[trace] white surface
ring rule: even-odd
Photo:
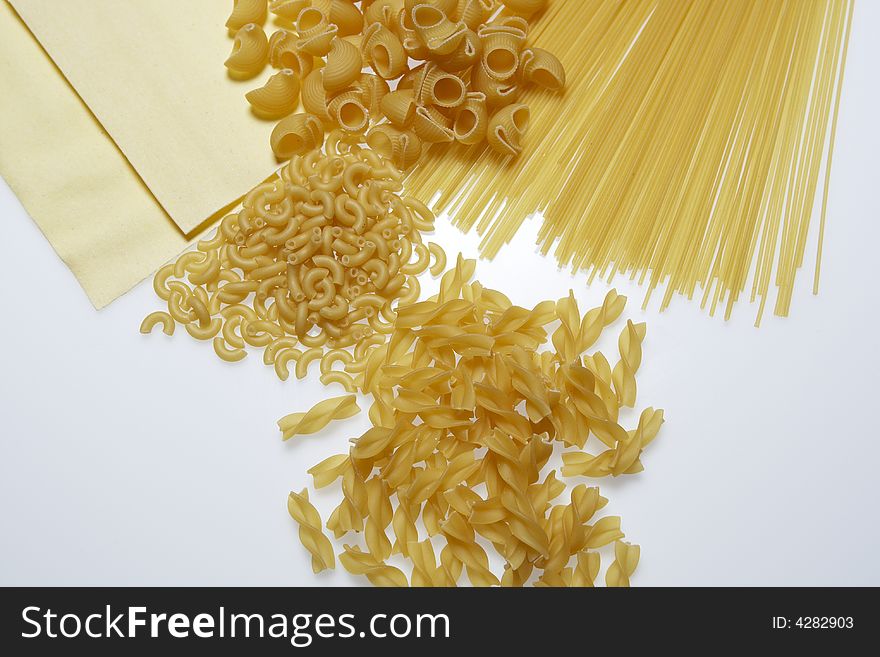
[[[0,187],[5,249],[0,261],[1,343],[0,375],[0,584],[168,585],[328,585],[362,583],[340,570],[315,577],[286,510],[286,492],[311,484],[305,470],[320,459],[346,449],[346,441],[366,425],[363,416],[339,424],[324,433],[281,443],[274,420],[331,394],[314,380],[280,382],[255,354],[234,366],[217,360],[209,344],[196,342],[181,330],[172,338],[137,333],[142,316],[161,305],[147,282],[98,314],[4,183]],[[610,501],[607,512],[620,514],[629,539],[642,544],[642,559],[635,583],[642,585],[880,585],[880,530],[877,526],[880,448],[875,412],[880,353],[873,332],[880,323],[876,294],[877,246],[880,242],[878,95],[876,80],[880,2],[860,2],[857,6],[837,141],[821,295],[811,296],[811,264],[800,273],[791,318],[766,317],[762,329],[752,328],[755,306],[739,304],[730,323],[710,318],[680,297],[667,312],[639,311],[643,290],[618,280],[616,287],[632,298],[625,315],[649,322],[643,366],[639,374],[639,404],[666,408],[667,424],[644,456],[645,473],[599,484]],[[478,278],[524,305],[574,289],[583,308],[599,303],[606,289],[601,283],[587,289],[582,275],[573,279],[532,250],[533,222],[496,261],[478,266]],[[441,221],[435,241],[475,255],[476,236],[464,237]],[[338,495],[332,487],[314,497],[325,518]],[[612,348],[619,323],[602,344]]]

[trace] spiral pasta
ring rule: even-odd
[[[307,411],[290,414],[279,420],[278,425],[281,430],[285,440],[299,434],[310,434],[318,431],[334,420],[346,419],[356,414],[360,411],[354,395],[345,395],[345,396],[330,398],[317,403]]]
[[[310,503],[307,490],[303,489],[300,493],[290,492],[288,499],[288,511],[290,515],[299,525],[299,536],[302,543],[311,554],[313,572],[317,574],[326,569],[333,569],[335,565],[335,558],[332,545],[323,532],[321,518],[314,506]]]

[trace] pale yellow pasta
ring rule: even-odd
[[[446,72],[434,63],[427,63],[420,87],[416,91],[416,101],[423,105],[432,105],[442,108],[456,108],[464,102],[467,91],[464,81],[460,77]]]
[[[324,385],[329,385],[333,383],[340,384],[347,392],[354,393],[358,390],[353,378],[345,372],[339,371],[328,371],[320,375],[320,382]]]
[[[565,69],[557,57],[548,51],[540,48],[532,47],[523,50],[520,57],[519,75],[524,82],[531,83],[553,90],[561,90],[565,85]]]
[[[326,64],[323,70],[322,82],[325,89],[328,93],[335,93],[344,89],[360,78],[363,61],[360,51],[356,46],[344,39],[335,39],[332,44],[326,59]]]
[[[440,245],[433,242],[428,242],[428,249],[433,259],[433,262],[429,269],[432,276],[440,276],[445,271],[447,258],[445,252]]]
[[[545,8],[548,4],[548,0],[500,0],[501,4],[514,13],[529,17]]]
[[[269,0],[269,10],[278,17],[290,22],[294,22],[302,9],[311,5],[311,0]]]
[[[395,127],[403,129],[407,128],[412,122],[415,116],[416,104],[413,90],[409,89],[403,89],[389,93],[382,98],[380,106],[383,114]]]
[[[610,587],[630,587],[630,578],[637,567],[640,555],[640,547],[637,545],[632,545],[618,540],[615,544],[615,559],[606,573],[606,585]]]
[[[634,324],[628,320],[626,328],[620,333],[619,342],[620,361],[615,365],[612,376],[612,380],[621,405],[630,407],[634,406],[636,398],[636,389],[635,374],[641,363],[642,354],[641,343],[645,338],[646,327],[644,323]]]
[[[380,124],[372,129],[367,136],[367,142],[369,146],[391,161],[398,169],[405,170],[417,161],[421,153],[422,144],[420,139],[414,132],[407,130],[401,130],[387,124]]]
[[[140,329],[140,333],[149,334],[157,324],[161,324],[163,332],[167,335],[173,335],[176,324],[172,316],[166,312],[160,311],[156,311],[146,316],[141,324]]]
[[[296,109],[300,86],[299,79],[291,69],[282,69],[281,71],[271,76],[264,86],[249,92],[245,96],[257,117],[269,119],[278,119],[290,114]]]
[[[383,79],[376,75],[368,73],[362,73],[360,77],[352,86],[361,92],[363,105],[367,108],[372,119],[378,119],[382,117],[381,107],[381,103],[384,98],[390,91],[388,83]]]
[[[482,52],[481,61],[483,69],[491,78],[501,81],[506,81],[512,78],[519,68],[520,60],[520,52],[522,45],[521,39],[509,32],[482,29],[479,35],[481,40]]]
[[[312,5],[325,13],[328,17],[329,22],[337,26],[339,36],[343,37],[360,33],[364,25],[364,19],[359,9],[350,2],[343,0],[312,0]]]
[[[277,159],[281,161],[287,160],[296,155],[300,155],[318,147],[323,140],[324,135],[322,122],[315,116],[305,113],[291,115],[281,120],[273,130],[270,139],[270,143]]]
[[[269,40],[269,63],[275,68],[292,70],[302,81],[314,68],[314,57],[297,49],[296,44],[298,39],[294,33],[287,30],[282,29],[273,33]]]
[[[237,30],[235,34],[232,52],[224,63],[230,75],[238,79],[247,79],[258,75],[265,67],[268,61],[269,49],[268,40],[264,31],[258,24],[248,23]]]
[[[230,347],[222,337],[218,336],[213,339],[213,345],[215,353],[222,359],[229,362],[234,362],[244,359],[247,354],[243,348]]]
[[[407,70],[407,54],[397,36],[381,23],[373,23],[364,31],[363,40],[364,59],[379,77],[388,80],[397,78]]]
[[[311,554],[313,572],[317,574],[323,570],[335,568],[335,559],[332,545],[323,532],[321,518],[314,506],[310,503],[307,490],[303,489],[300,493],[290,492],[288,499],[288,511],[290,515],[299,525],[299,538],[303,545]]]
[[[292,347],[284,348],[277,352],[272,361],[276,374],[282,381],[286,381],[289,377],[289,363],[292,361],[297,362],[302,355],[302,351]]]
[[[286,440],[296,435],[311,434],[320,430],[332,421],[349,418],[358,413],[360,409],[357,404],[355,395],[345,395],[345,396],[330,398],[317,403],[312,408],[305,412],[294,413],[281,418],[278,422],[279,429],[282,431],[283,439]]]
[[[249,23],[261,24],[266,20],[267,12],[267,0],[233,0],[233,8],[229,17],[226,22],[226,27],[234,32]]]
[[[300,12],[295,23],[295,28],[298,35],[297,49],[301,51],[317,57],[322,57],[328,54],[333,42],[337,37],[338,27],[330,23],[327,14],[315,7],[307,7]]]
[[[394,23],[401,8],[399,0],[375,0],[364,8],[363,18],[365,26],[369,26],[375,23],[380,23],[387,27],[391,28]]]
[[[417,134],[424,143],[442,143],[454,141],[454,134],[451,128],[451,121],[434,107],[418,106],[416,111],[412,126],[412,130]]]
[[[340,556],[340,562],[350,573],[366,576],[375,586],[384,587],[405,587],[409,585],[404,573],[398,569],[375,559],[371,554],[362,552],[359,548],[345,545],[344,551]]]
[[[529,123],[529,111],[528,106],[520,103],[509,105],[499,110],[489,118],[487,129],[487,143],[497,152],[504,155],[518,155],[522,149],[522,139]]]
[[[361,94],[355,91],[345,91],[330,100],[327,107],[327,113],[334,122],[344,130],[354,133],[361,133],[368,127],[370,118],[369,111],[363,104]]]
[[[489,117],[485,95],[481,92],[469,92],[463,103],[457,110],[453,126],[454,140],[467,145],[473,145],[483,142],[487,133]]]
[[[301,90],[301,98],[304,109],[309,113],[325,121],[330,121],[327,106],[329,102],[328,95],[323,85],[323,69],[315,69],[303,79]]]
[[[438,56],[448,55],[457,49],[463,38],[466,28],[463,23],[453,23],[441,9],[429,4],[420,4],[413,7],[410,14],[413,26],[421,41],[433,55]]]
[[[470,30],[475,31],[484,23],[488,20],[495,8],[493,0],[457,0],[457,4],[455,14],[456,18],[465,24]]]
[[[473,67],[471,75],[471,86],[473,91],[481,92],[486,97],[486,105],[490,110],[506,106],[516,101],[520,94],[520,87],[514,80],[502,81],[492,78],[486,71],[485,67],[480,64]]]
[[[450,72],[462,73],[472,67],[480,60],[480,56],[482,52],[482,44],[480,39],[476,32],[469,28],[465,32],[460,44],[452,53],[436,59],[437,64],[443,69]]]

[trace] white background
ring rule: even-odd
[[[142,316],[161,306],[148,282],[97,313],[5,184],[0,183],[3,255],[0,266],[0,584],[167,585],[342,585],[363,582],[340,570],[315,577],[286,510],[286,492],[311,484],[305,470],[322,458],[346,449],[347,439],[363,429],[367,420],[359,416],[319,434],[281,443],[275,420],[332,394],[315,380],[279,382],[256,353],[237,365],[218,361],[209,343],[195,342],[182,329],[172,338],[137,333]],[[811,296],[812,262],[800,273],[790,318],[767,316],[761,329],[752,328],[756,307],[741,302],[728,323],[677,297],[668,311],[639,310],[643,291],[619,279],[615,286],[631,298],[625,316],[649,323],[643,365],[639,373],[639,404],[666,408],[667,424],[642,458],[647,470],[634,477],[599,482],[611,513],[622,515],[627,538],[642,545],[642,560],[634,582],[639,585],[880,585],[878,377],[880,362],[876,258],[880,241],[880,191],[877,70],[880,2],[857,2],[839,126],[820,296]],[[573,278],[533,251],[534,220],[494,262],[480,262],[477,277],[525,306],[574,288],[582,310],[600,302],[607,288],[600,282],[587,289],[583,274]],[[441,219],[435,239],[449,250],[475,255],[476,236],[462,236]],[[332,487],[314,497],[325,519],[339,495]],[[618,324],[601,345],[613,351]]]

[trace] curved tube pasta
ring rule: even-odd
[[[431,275],[436,277],[441,275],[446,268],[447,258],[445,251],[443,250],[441,246],[433,242],[428,242],[428,249],[434,261],[429,268]]]
[[[412,126],[413,131],[426,143],[442,143],[454,141],[455,135],[449,126],[450,122],[447,118],[433,107],[429,107],[419,106],[416,111]]]
[[[286,21],[293,22],[303,9],[311,5],[311,0],[269,0],[269,11]]]
[[[518,155],[522,149],[521,140],[528,126],[529,118],[528,106],[521,104],[514,104],[503,108],[494,114],[489,120],[487,134],[487,141],[494,150],[505,155]]]
[[[453,126],[453,131],[456,141],[468,145],[472,145],[480,143],[485,139],[488,127],[488,112],[485,95],[480,92],[469,92],[463,104],[457,111]]]
[[[302,379],[307,375],[310,364],[315,361],[320,359],[323,354],[323,350],[317,346],[306,350],[302,354],[296,361],[295,372],[297,378]],[[305,344],[307,344],[306,340],[300,339]]]
[[[410,131],[404,131],[387,124],[382,124],[373,128],[367,135],[367,142],[369,146],[393,162],[394,166],[402,170],[406,170],[416,162],[421,154],[421,141],[417,135]]]
[[[318,118],[310,114],[304,113],[297,113],[289,116],[281,120],[272,131],[270,142],[273,151],[279,161],[287,160],[296,155],[304,153],[319,146],[323,141],[324,133],[323,126]]]
[[[140,328],[140,332],[144,334],[149,334],[157,324],[162,324],[162,329],[165,334],[171,336],[174,332],[176,324],[172,316],[166,312],[162,311],[158,311],[148,314],[142,322]]]
[[[344,89],[360,78],[363,62],[361,54],[357,47],[345,39],[335,39],[332,44],[323,71],[322,81],[325,90],[329,93],[335,93]]]
[[[233,9],[229,17],[226,22],[226,27],[232,31],[236,31],[248,23],[261,24],[265,22],[267,15],[267,0],[233,0]]]
[[[398,12],[402,10],[399,0],[375,0],[370,3],[364,3],[364,9],[363,18],[365,29],[374,23],[379,23],[389,28],[393,26]]]
[[[235,34],[232,52],[224,63],[231,76],[237,79],[249,79],[259,74],[267,64],[269,51],[268,40],[264,31],[259,25],[250,22],[237,30]]]
[[[521,16],[530,17],[545,8],[548,0],[500,0],[501,4],[511,11]]]
[[[358,413],[360,409],[356,400],[356,396],[354,394],[330,398],[317,403],[307,411],[290,414],[280,419],[278,425],[285,440],[297,435],[312,434],[322,429],[333,420],[347,419]]]
[[[432,105],[442,108],[456,108],[464,102],[467,91],[464,81],[457,76],[445,71],[431,61],[426,66],[420,86],[415,90],[417,102],[422,105]]]
[[[330,24],[327,15],[319,9],[314,7],[307,7],[300,12],[296,20],[295,28],[299,37],[297,48],[301,51],[319,57],[327,56],[333,42],[337,38],[338,28],[335,24]]]
[[[558,58],[550,52],[540,48],[528,48],[522,51],[520,63],[519,74],[522,80],[553,90],[563,89],[566,80],[564,68]]]
[[[273,359],[272,363],[276,373],[280,380],[285,381],[289,378],[289,365],[290,361],[298,361],[303,352],[292,347],[285,348],[278,352]]]
[[[368,27],[363,36],[363,46],[364,58],[368,64],[378,76],[386,80],[390,80],[400,77],[407,69],[408,58],[403,46],[397,36],[381,23],[374,23]]]
[[[290,492],[288,499],[288,514],[299,524],[299,537],[301,542],[311,555],[313,572],[317,574],[326,569],[333,569],[335,565],[335,559],[333,547],[329,540],[323,532],[321,519],[319,513],[309,501],[307,489],[303,489],[300,493]]]
[[[334,97],[328,104],[327,110],[330,117],[337,125],[346,131],[354,133],[361,133],[369,124],[369,112],[362,102],[361,95],[355,91],[347,91]]]
[[[474,66],[472,70],[471,85],[473,90],[483,93],[486,99],[486,104],[489,109],[497,109],[515,102],[519,95],[519,87],[513,80],[505,81],[500,81],[490,77],[481,63]]]
[[[222,337],[218,336],[213,339],[213,347],[216,354],[222,359],[228,362],[234,362],[239,361],[246,357],[246,351],[241,348],[230,348]]]
[[[466,30],[463,38],[457,49],[448,55],[437,58],[437,64],[444,70],[451,72],[462,72],[476,64],[480,59],[482,52],[482,41],[474,30]]]
[[[432,4],[423,3],[414,6],[409,15],[412,21],[413,26],[421,41],[433,55],[438,56],[448,55],[456,50],[463,39],[466,27],[463,23],[453,23],[442,10]]]
[[[458,20],[462,22],[471,30],[475,31],[488,20],[495,8],[493,0],[458,0],[455,14]]]
[[[350,2],[343,0],[312,0],[312,5],[325,13],[328,17],[329,22],[337,26],[338,30],[338,35],[341,37],[358,34],[363,30],[364,24],[364,18],[360,11]]]
[[[301,96],[302,102],[305,111],[323,120],[330,121],[327,106],[329,101],[327,93],[323,85],[323,69],[315,69],[302,80]]]
[[[284,69],[269,78],[264,86],[248,92],[245,96],[255,114],[261,118],[270,119],[279,119],[291,113],[296,109],[300,86],[298,78],[291,69]]]
[[[295,34],[287,30],[282,29],[273,33],[269,40],[269,61],[271,66],[280,69],[290,69],[302,80],[314,70],[314,57],[297,49],[296,45],[298,40]]]
[[[509,32],[482,29],[480,35],[482,50],[481,62],[484,70],[492,78],[499,81],[509,80],[517,71],[520,61],[521,40]]]
[[[351,375],[341,371],[329,371],[321,374],[319,379],[321,383],[328,386],[333,383],[337,383],[343,386],[346,391],[350,393],[357,393],[357,387]]]
[[[412,124],[415,114],[416,108],[416,104],[413,90],[408,89],[392,91],[381,99],[380,107],[383,114],[395,127],[401,128],[405,128]]]
[[[388,83],[383,79],[376,75],[368,73],[362,73],[359,78],[352,86],[361,92],[363,105],[368,109],[371,117],[377,119],[381,117],[381,101],[390,91]]]

